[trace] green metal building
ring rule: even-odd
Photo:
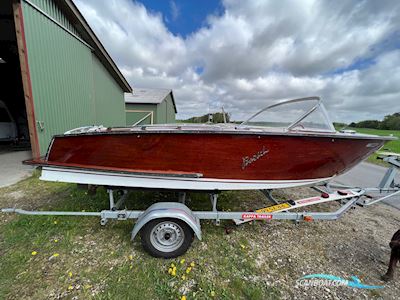
[[[176,123],[175,115],[177,111],[172,90],[168,89],[153,89],[135,88],[132,93],[125,93],[126,126],[131,126],[137,124],[155,124]]]
[[[0,36],[0,55],[5,61],[0,67],[1,80],[7,87],[0,92],[0,99],[8,104],[15,119],[19,119],[18,128],[20,133],[27,131],[34,157],[44,155],[52,136],[77,127],[89,125],[120,126],[126,125],[124,93],[133,91],[130,86],[72,1],[68,0],[1,0],[0,9],[2,32]],[[10,76],[10,70],[19,70]]]

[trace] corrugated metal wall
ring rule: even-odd
[[[106,126],[125,126],[126,124],[125,106],[122,92],[119,86],[116,82],[97,58],[94,54],[93,56],[93,78],[94,83],[96,119],[97,123]],[[117,100],[122,97],[122,101]]]
[[[166,111],[167,116],[166,123],[176,123],[176,114],[175,109],[171,96],[169,96],[167,104],[167,113]]]
[[[53,134],[59,134],[76,127],[95,124],[107,126],[124,125],[126,121],[125,117],[123,91],[98,60],[96,56],[86,44],[72,35],[77,33],[74,27],[65,17],[52,0],[36,0],[31,2],[59,23],[58,25],[25,1],[22,1],[26,44],[27,42],[28,57],[32,86],[35,114],[41,154],[44,155]]]
[[[75,34],[75,35],[80,36],[80,34],[63,13],[56,4],[56,2],[51,0],[29,0],[29,2],[36,6],[41,10],[43,11],[53,18],[63,26],[67,29]]]
[[[157,105],[153,104],[126,104],[125,108],[126,110],[126,125],[129,126],[133,125],[151,112],[153,113],[153,122],[157,124],[156,117]],[[144,120],[139,124],[151,124],[151,115]]]
[[[130,103],[125,105],[126,113],[126,125],[130,126],[135,123],[142,118],[151,111],[153,112],[153,121],[155,124],[176,123],[176,116],[174,107],[171,95],[170,94],[159,104],[134,104]],[[147,118],[139,124],[150,124],[150,118]]]
[[[157,122],[162,123],[175,123],[176,119],[176,116],[171,94],[169,94],[164,101],[160,104],[158,109],[157,110]]]
[[[54,134],[62,133],[71,128],[95,123],[94,104],[94,99],[92,91],[92,55],[90,49],[64,30],[58,26],[31,6],[23,2],[23,8],[25,35],[27,46],[36,121],[41,155],[46,152],[49,142]]]

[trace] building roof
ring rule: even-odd
[[[56,2],[58,5],[73,22],[72,22],[84,40],[86,42],[93,48],[96,55],[111,75],[116,81],[121,88],[126,92],[131,92],[132,88],[131,87],[101,43],[73,2],[74,1],[68,0],[61,0]]]
[[[159,104],[165,100],[168,95],[171,95],[172,101],[174,106],[175,114],[177,111],[173,93],[171,89],[159,89],[139,88],[135,88],[132,93],[125,93],[125,103],[132,104]]]

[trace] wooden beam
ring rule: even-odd
[[[40,158],[40,150],[37,132],[35,115],[34,110],[33,96],[29,68],[27,50],[26,42],[25,37],[24,26],[21,1],[17,0],[13,0],[13,11],[16,34],[21,72],[24,94],[28,125],[30,137],[30,140],[33,158]]]

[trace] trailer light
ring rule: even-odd
[[[304,215],[303,220],[307,222],[312,222],[313,221],[313,217],[311,216],[305,216]]]
[[[324,198],[329,198],[329,194],[324,192],[324,193],[321,194],[321,197]]]

